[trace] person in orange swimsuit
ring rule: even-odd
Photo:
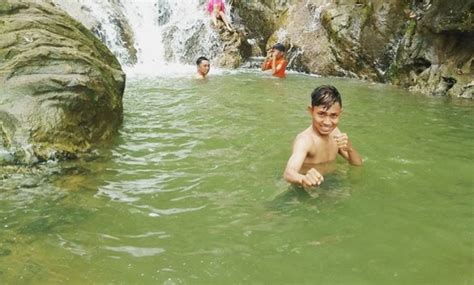
[[[272,71],[272,75],[280,78],[284,78],[286,76],[285,71],[286,71],[286,67],[288,63],[284,56],[285,54],[285,49],[284,44],[278,43],[272,47],[272,49],[267,52],[267,56],[263,63],[261,67],[262,71],[270,70]]]

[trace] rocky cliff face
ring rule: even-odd
[[[289,67],[299,71],[315,73],[326,76],[345,76],[381,82],[389,82],[430,95],[444,95],[469,98],[473,97],[473,61],[474,27],[473,20],[474,0],[453,0],[448,2],[440,0],[316,0],[300,1],[289,1],[273,1],[271,5],[265,1],[238,1],[236,12],[249,31],[249,37],[255,39],[261,50],[269,47],[276,42],[283,42],[288,48]],[[254,55],[259,55],[259,51],[254,51]]]
[[[290,0],[266,0],[242,1],[234,1],[233,13],[234,15],[234,23],[245,27],[247,39],[253,44],[253,56],[260,56],[264,55],[269,38],[274,34],[282,23],[281,19],[285,19],[286,13],[290,6],[291,2]]]
[[[122,96],[126,79],[117,60],[111,53],[91,32],[47,1],[32,1],[0,0],[0,163],[32,163],[39,160],[70,157],[88,150],[95,144],[111,137],[117,130],[122,120]]]
[[[387,78],[390,82],[407,87],[411,90],[417,91],[427,94],[440,96],[444,95],[467,98],[473,98],[474,94],[474,1],[454,0],[448,2],[444,1],[427,1],[423,4],[414,6],[408,13],[410,18],[399,46],[395,59],[390,67]]]

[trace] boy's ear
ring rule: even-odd
[[[311,114],[312,112],[312,108],[313,110],[312,106],[308,105],[307,107],[307,111]]]

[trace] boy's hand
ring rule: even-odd
[[[347,134],[346,133],[342,133],[335,136],[334,137],[335,140],[339,149],[344,151],[347,152],[352,150],[352,146]]]
[[[305,187],[319,186],[324,180],[323,176],[316,170],[317,169],[312,168],[302,177],[301,184],[304,188]]]
[[[277,54],[280,52],[278,50],[274,49],[272,52],[272,58],[277,58]]]

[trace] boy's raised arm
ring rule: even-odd
[[[284,176],[285,180],[291,183],[297,184],[308,187],[321,184],[323,178],[321,174],[316,170],[312,168],[304,175],[300,174],[299,171],[301,168],[308,153],[311,143],[306,140],[302,137],[297,137],[294,142],[292,154],[288,160],[286,168],[284,172]]]
[[[264,60],[261,66],[261,70],[264,71],[269,69],[270,68],[266,65],[268,65],[268,61],[272,60],[272,52],[271,48],[268,52],[267,50],[267,55]]]
[[[267,66],[268,57],[267,59],[266,57],[261,66],[261,70],[264,71],[268,69]]]
[[[335,137],[339,150],[339,154],[345,158],[351,165],[355,165],[358,166],[362,165],[362,159],[358,152],[354,149],[350,140],[347,134],[345,133],[340,133]]]

